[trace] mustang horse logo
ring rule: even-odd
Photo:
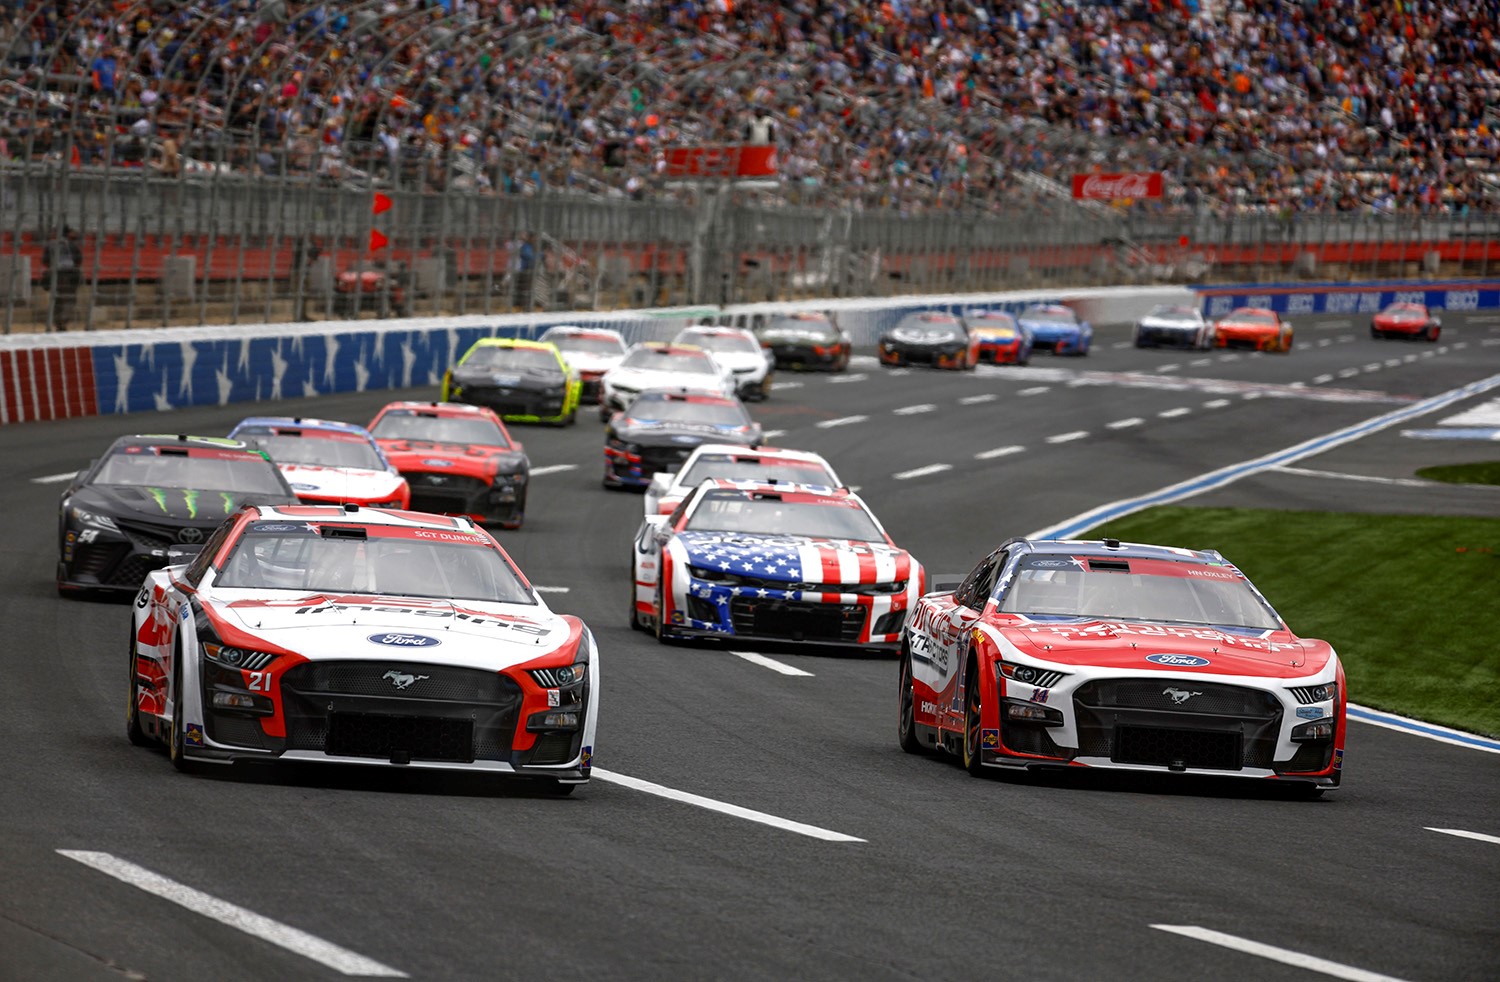
[[[1163,690],[1162,694],[1170,697],[1174,705],[1181,705],[1194,696],[1198,696],[1204,694],[1200,691],[1189,691],[1172,687]],[[405,686],[397,686],[403,688]]]
[[[383,675],[381,679],[389,679],[397,690],[406,690],[416,682],[431,677],[424,675],[416,675],[390,670]]]

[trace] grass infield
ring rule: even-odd
[[[1493,485],[1500,485],[1500,460],[1476,463],[1436,466],[1420,469],[1416,473],[1416,477],[1442,482]]]
[[[1251,579],[1299,636],[1325,639],[1335,647],[1344,664],[1351,702],[1491,736],[1500,736],[1500,646],[1495,616],[1500,613],[1500,519],[1432,516],[1392,516],[1164,506],[1147,510],[1090,530],[1079,538],[1115,537],[1127,541],[1218,551]]]

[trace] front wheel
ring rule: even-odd
[[[193,762],[189,760],[185,753],[184,707],[181,664],[182,658],[181,645],[179,641],[174,647],[173,660],[173,711],[170,729],[169,749],[169,757],[174,767],[180,772],[189,773],[194,770]]]
[[[636,606],[636,589],[633,572],[630,589],[629,624],[633,630],[645,632],[650,629],[647,622]]]
[[[1281,350],[1284,354],[1290,352],[1293,346],[1294,337],[1292,332],[1288,331],[1284,336],[1281,348]]]
[[[963,749],[963,765],[970,775],[977,777],[983,774],[981,744],[982,696],[976,662],[970,659],[965,674],[965,725]]]
[[[899,694],[898,742],[901,749],[910,754],[924,754],[924,749],[917,736],[914,715],[914,684],[909,651],[903,651],[899,674]]]
[[[1436,343],[1439,339],[1441,328],[1430,324],[1424,332],[1424,336],[1427,341],[1431,343]]]
[[[132,618],[130,635],[128,668],[129,666],[128,685],[129,700],[127,708],[126,735],[131,744],[137,746],[148,746],[152,742],[140,725],[139,710],[138,652],[136,647],[135,626]]]

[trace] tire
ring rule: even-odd
[[[629,609],[630,615],[629,623],[631,628],[636,631],[647,632],[649,629],[642,616],[636,608],[636,592],[634,580],[634,572],[633,570],[630,591],[630,605]]]
[[[1294,336],[1292,332],[1288,331],[1285,336],[1280,348],[1282,353],[1289,353],[1292,349],[1294,340]]]
[[[1435,326],[1429,325],[1424,332],[1424,339],[1430,343],[1436,343],[1439,339],[1441,328]]]
[[[128,676],[128,699],[126,729],[126,737],[132,745],[140,747],[148,746],[154,742],[144,731],[140,725],[137,695],[137,656],[134,620],[132,617],[129,643]]]
[[[670,639],[665,630],[664,585],[659,581],[656,594],[656,611],[653,624],[653,632],[659,644],[667,644]]]
[[[907,753],[917,755],[925,755],[925,751],[916,734],[914,715],[914,687],[910,655],[903,644],[898,680],[898,743],[901,749]]]
[[[965,768],[971,776],[980,777],[984,772],[981,762],[982,756],[980,748],[982,713],[982,694],[980,690],[977,663],[971,658],[966,667],[965,674],[965,725],[962,762]]]
[[[1372,325],[1370,329],[1370,335],[1372,339],[1378,340],[1382,338],[1383,334],[1377,328]]]
[[[181,674],[181,646],[180,641],[174,645],[173,662],[173,716],[170,729],[168,749],[169,758],[176,769],[183,773],[193,773],[196,765],[185,756],[183,725],[182,727],[183,709]]]

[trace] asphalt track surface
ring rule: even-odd
[[[124,738],[126,605],[59,599],[53,591],[58,484],[37,482],[81,467],[125,431],[222,433],[252,406],[29,424],[0,429],[4,637],[0,657],[0,977],[23,979],[307,979],[382,969],[424,979],[538,978],[1099,979],[1308,978],[1495,979],[1500,953],[1500,842],[1429,832],[1436,827],[1500,836],[1500,757],[1351,721],[1344,787],[1317,802],[1292,801],[1259,782],[1124,779],[1094,774],[977,781],[946,759],[909,757],[896,747],[896,663],[884,658],[761,648],[761,653],[808,674],[786,675],[712,646],[664,646],[627,628],[630,542],[642,499],[600,488],[601,428],[592,416],[570,429],[516,428],[537,467],[577,465],[535,477],[526,526],[501,541],[560,610],[580,614],[596,631],[605,665],[597,768],[862,840],[832,841],[598,779],[569,799],[549,799],[524,788],[406,773],[309,767],[177,775],[163,754],[131,747]],[[864,357],[847,376],[782,374],[772,400],[752,408],[779,444],[822,451],[930,571],[960,573],[1005,537],[1045,528],[1092,508],[1276,451],[1500,373],[1500,318],[1450,316],[1440,345],[1373,341],[1352,318],[1303,319],[1290,356],[1134,350],[1123,327],[1103,328],[1088,359],[1037,357],[1029,368],[889,372]],[[1500,514],[1500,494],[1351,478],[1405,479],[1422,463],[1493,457],[1494,445],[1414,442],[1394,428],[1190,500],[1195,504]],[[58,852],[103,852],[282,925],[374,962],[319,961],[245,931],[246,918],[198,896],[176,905]],[[274,409],[365,422],[387,400],[426,390],[285,402]],[[1192,925],[1324,961],[1296,965],[1151,927]]]

